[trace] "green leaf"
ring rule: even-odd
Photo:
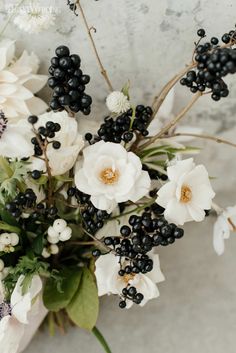
[[[126,97],[127,95],[128,101],[130,98],[129,92],[130,86],[130,81],[129,81],[122,87],[121,91]]]
[[[4,207],[0,207],[0,214],[2,221],[3,221],[8,224],[14,226],[18,226],[18,222],[16,220],[9,212],[4,209]]]
[[[96,323],[98,315],[99,307],[98,293],[94,278],[91,272],[87,268],[83,268],[83,272],[81,282],[79,287],[72,300],[66,309],[69,316],[72,321],[78,326],[85,329],[92,330]]]
[[[41,234],[37,236],[33,241],[32,246],[34,251],[37,255],[41,255],[43,250],[44,244],[44,238],[43,234]]]
[[[62,278],[62,282],[60,290],[59,290],[57,281],[53,278],[49,278],[46,283],[44,291],[43,296],[44,305],[51,311],[58,311],[66,307],[70,302],[74,295],[78,289],[80,282],[82,273],[81,269],[75,268],[69,268],[62,270],[60,274]]]
[[[48,177],[44,175],[40,175],[42,176],[40,178],[36,180],[37,179],[30,178],[30,180],[33,184],[40,185],[45,185],[47,183],[48,179]]]
[[[19,234],[20,232],[20,228],[10,225],[2,221],[0,221],[0,230],[3,230],[16,233]]]

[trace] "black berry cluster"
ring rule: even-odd
[[[142,169],[148,172],[148,173],[150,177],[150,179],[155,180],[161,179],[161,180],[165,181],[169,178],[168,177],[167,175],[160,172],[156,170],[150,168],[146,165],[144,163]]]
[[[169,224],[160,214],[164,211],[158,205],[157,208],[147,208],[141,216],[135,215],[131,215],[129,219],[129,225],[123,225],[120,229],[120,237],[106,237],[103,241],[105,246],[110,248],[119,259],[120,266],[119,275],[124,278],[124,282],[128,284],[123,290],[120,305],[121,309],[126,306],[126,300],[129,299],[135,303],[140,304],[143,298],[142,294],[137,292],[137,290],[129,285],[129,280],[132,280],[136,274],[140,273],[144,274],[152,271],[153,267],[153,260],[147,255],[155,246],[166,246],[174,243],[176,239],[183,237],[184,231],[173,223]],[[93,253],[94,256],[100,256],[102,251],[96,249]]]
[[[68,47],[64,46],[60,46],[55,50],[56,56],[51,59],[51,65],[49,68],[49,73],[51,76],[48,80],[49,87],[53,89],[53,96],[50,103],[51,110],[63,110],[66,106],[73,112],[77,112],[81,111],[85,115],[90,114],[91,110],[92,98],[85,93],[85,87],[90,81],[90,76],[83,73],[80,67],[81,63],[80,57],[76,54],[71,55]]]
[[[223,78],[224,77],[229,74],[234,74],[236,71],[236,49],[231,48],[236,42],[236,33],[234,29],[228,33],[225,33],[222,37],[222,41],[225,45],[229,45],[229,47],[219,46],[219,39],[213,36],[210,41],[203,44],[200,41],[196,46],[195,53],[195,60],[197,64],[197,68],[194,70],[190,70],[185,77],[181,79],[180,83],[185,86],[189,87],[191,92],[195,93],[198,92],[203,92],[209,89],[213,100],[218,101],[222,98],[228,96],[229,92],[228,87]],[[201,38],[205,37],[205,30],[203,29],[198,30],[198,34]]]
[[[19,218],[24,210],[27,210],[32,208],[36,206],[36,202],[37,198],[33,190],[29,188],[24,192],[25,193],[21,192],[10,202],[6,204],[6,210],[11,213],[12,216],[16,218]]]
[[[101,140],[108,142],[120,143],[123,141],[127,143],[131,141],[134,137],[134,133],[140,133],[144,136],[148,135],[147,127],[153,112],[150,106],[138,105],[135,110],[135,115],[132,120],[133,112],[131,108],[125,113],[115,118],[110,117],[106,117],[97,132],[97,136],[94,137],[94,142]],[[89,142],[93,140],[93,136],[89,133],[84,136]]]
[[[28,117],[28,122],[33,125],[34,131],[36,135],[36,136],[31,139],[31,143],[33,144],[34,148],[34,155],[37,157],[43,155],[43,147],[46,150],[48,144],[52,144],[53,149],[58,149],[61,147],[61,143],[57,140],[53,140],[57,132],[60,131],[61,127],[59,123],[55,123],[51,121],[46,122],[45,126],[41,126],[36,129],[35,125],[38,121],[38,117],[34,115]],[[36,180],[40,178],[42,174],[41,171],[35,170],[31,172],[31,177]]]
[[[69,197],[71,197],[75,196],[77,200],[78,203],[83,210],[82,209],[81,216],[83,221],[84,227],[90,234],[95,235],[97,231],[103,227],[104,225],[104,221],[108,219],[110,216],[106,211],[100,210],[95,207],[91,202],[90,199],[90,195],[88,195],[78,190],[77,188],[72,187],[68,189],[67,193]]]

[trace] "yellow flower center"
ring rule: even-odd
[[[119,178],[119,172],[116,170],[111,169],[113,168],[106,168],[100,172],[100,176],[99,176],[101,181],[105,184],[111,185],[117,182]]]
[[[127,284],[129,283],[129,281],[133,280],[135,276],[135,274],[133,273],[129,274],[125,274],[123,277],[123,281]]]
[[[180,201],[183,203],[189,203],[187,202],[191,201],[192,197],[192,192],[190,188],[191,187],[186,186],[182,186],[181,191],[181,196]]]

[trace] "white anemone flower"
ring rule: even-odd
[[[160,267],[159,256],[156,254],[151,254],[150,257],[153,261],[153,269],[150,273],[144,274],[128,274],[120,277],[118,273],[120,269],[119,259],[120,258],[111,253],[100,257],[96,262],[96,267],[95,274],[97,282],[98,290],[98,295],[101,296],[108,294],[112,294],[121,295],[124,287],[130,286],[134,286],[138,292],[142,293],[144,297],[140,305],[143,306],[150,300],[159,296],[159,291],[156,284],[161,282],[165,280],[164,276],[161,271]],[[126,304],[126,308],[130,308],[134,303],[128,299]]]
[[[23,275],[19,277],[19,278],[11,296],[10,303],[4,302],[4,292],[1,296],[0,327],[0,346],[4,349],[4,353],[17,353],[22,345],[24,345],[23,339],[25,335],[28,328],[30,312],[35,309],[38,304],[38,300],[37,298],[40,293],[42,289],[42,282],[39,276],[35,275],[32,280],[31,284],[26,294],[22,294],[22,283],[24,279]]]
[[[218,255],[222,255],[224,253],[225,247],[224,241],[230,237],[230,233],[234,231],[235,233],[236,229],[236,206],[232,207],[227,207],[218,217],[214,225],[213,234],[213,243],[214,249]]]
[[[47,76],[37,74],[39,67],[39,58],[33,53],[29,54],[27,51],[23,51],[22,55],[17,59],[15,56],[15,42],[9,39],[0,40],[0,108],[9,120],[13,119],[18,120],[35,113],[37,115],[43,113],[47,108],[47,104],[37,97],[33,95],[41,90],[47,81]]]
[[[61,127],[60,131],[57,132],[55,138],[48,140],[55,140],[61,142],[61,147],[57,150],[53,148],[52,144],[49,144],[47,148],[47,155],[52,175],[54,176],[63,174],[70,170],[74,165],[79,153],[84,146],[84,142],[82,136],[78,132],[78,126],[76,120],[68,115],[66,111],[60,112],[51,112],[40,115],[35,127],[45,126],[47,121],[51,121],[55,123],[59,123]],[[36,169],[41,171],[46,171],[46,167],[44,161],[40,159],[32,157],[31,169],[33,170]]]
[[[28,33],[32,34],[36,34],[42,31],[47,29],[55,24],[56,16],[55,12],[52,7],[46,7],[40,6],[40,3],[34,1],[20,8],[17,15],[14,18],[14,24],[18,26],[22,30]]]
[[[27,121],[23,119],[15,123],[10,123],[12,122],[7,121],[2,114],[0,117],[0,155],[4,157],[11,158],[20,158],[29,157],[34,154],[34,149],[29,137],[31,134],[31,126],[27,122]]]
[[[158,192],[157,203],[165,209],[164,215],[167,221],[172,222],[178,225],[182,225],[186,222],[192,221],[201,222],[205,217],[205,210],[211,209],[212,201],[215,195],[210,183],[208,173],[205,167],[201,165],[196,166],[192,158],[190,158],[185,160],[176,162],[176,164],[167,168],[167,174],[170,181],[160,188]]]
[[[114,91],[110,93],[106,99],[106,104],[109,110],[113,113],[120,114],[118,113],[123,113],[129,110],[131,106],[127,96],[122,92],[120,91]]]
[[[84,158],[82,165],[75,173],[75,183],[78,189],[90,195],[91,195],[91,201],[96,208],[103,210],[105,210],[110,213],[114,210],[118,203],[127,201],[129,200],[135,202],[147,195],[150,187],[150,178],[147,172],[142,170],[142,165],[140,160],[133,152],[127,152],[123,146],[115,143],[101,141],[85,148],[83,152]]]

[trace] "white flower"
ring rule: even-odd
[[[47,109],[47,105],[40,99],[34,96],[45,84],[47,80],[47,75],[38,75],[37,72],[39,68],[39,61],[36,55],[32,53],[28,55],[27,50],[23,52],[19,59],[15,59],[15,42],[8,39],[0,41],[0,108],[8,119],[14,119],[18,120],[32,114],[40,114]]]
[[[236,206],[232,207],[227,207],[218,217],[214,225],[213,234],[213,245],[215,250],[218,255],[222,255],[224,252],[225,247],[224,242],[224,240],[229,238],[230,236],[230,232],[235,231],[236,229],[235,224],[236,226]]]
[[[75,183],[78,189],[90,195],[91,195],[91,202],[99,209],[111,212],[114,210],[118,203],[130,200],[131,201],[136,202],[148,193],[150,185],[150,179],[148,173],[142,170],[142,165],[140,160],[133,152],[127,152],[125,148],[119,144],[101,141],[84,149],[84,159],[82,167],[75,174]]]
[[[29,137],[31,134],[31,128],[27,121],[22,119],[18,122],[14,123],[7,122],[3,114],[0,118],[0,127],[6,124],[4,130],[0,136],[0,155],[4,157],[11,158],[20,158],[29,157],[34,154],[34,149]]]
[[[4,353],[17,353],[19,348],[22,343],[23,337],[28,326],[28,317],[31,310],[38,305],[38,299],[36,299],[42,289],[42,282],[39,276],[34,276],[28,291],[26,294],[22,294],[22,285],[24,278],[23,274],[19,278],[11,296],[10,303],[4,302],[3,293],[0,302],[1,309],[0,326],[0,347],[4,348]]]
[[[97,282],[98,290],[98,295],[101,296],[107,294],[113,294],[122,295],[122,289],[128,285],[133,286],[137,289],[137,291],[143,294],[144,298],[140,305],[142,306],[146,304],[149,300],[155,298],[159,296],[159,292],[156,284],[165,280],[160,268],[159,257],[157,254],[151,254],[150,257],[153,261],[153,269],[150,273],[146,274],[128,274],[120,277],[118,273],[120,269],[119,259],[120,258],[111,253],[100,257],[96,262],[96,267],[95,274]],[[131,300],[127,300],[127,308],[131,307],[133,303]]]
[[[56,133],[55,138],[48,140],[55,140],[61,142],[61,147],[57,150],[52,147],[52,144],[49,144],[47,150],[47,157],[48,157],[52,175],[54,176],[63,174],[70,170],[74,165],[79,153],[84,146],[84,142],[82,136],[78,132],[78,128],[76,120],[68,115],[66,111],[60,112],[51,112],[40,115],[37,124],[35,124],[36,129],[41,126],[45,126],[47,121],[51,121],[55,123],[59,123],[61,127],[60,131]],[[34,170],[34,169],[46,171],[46,167],[44,161],[37,158],[32,158],[31,169]]]
[[[193,220],[199,222],[205,218],[205,210],[211,210],[212,200],[215,195],[210,183],[208,173],[205,167],[201,165],[196,166],[192,158],[181,161],[177,161],[176,165],[171,166],[167,168],[167,172],[169,180],[166,184],[159,189],[158,194],[157,203],[165,208],[164,215],[167,221],[176,223],[178,225],[182,225],[186,222]]]
[[[23,6],[19,9],[19,13],[15,16],[14,21],[14,22],[20,29],[32,34],[38,33],[49,28],[49,27],[54,25],[56,17],[55,12],[52,7],[42,7],[39,3],[31,2],[27,5]]]
[[[106,104],[108,108],[111,112],[119,114],[119,113],[123,113],[129,110],[130,108],[130,103],[127,96],[122,93],[123,92],[117,91],[113,91],[113,92],[109,94],[106,100]]]
[[[15,233],[3,233],[1,234],[0,235],[0,251],[8,253],[9,252],[14,252],[14,247],[18,245],[19,241],[19,236]]]

